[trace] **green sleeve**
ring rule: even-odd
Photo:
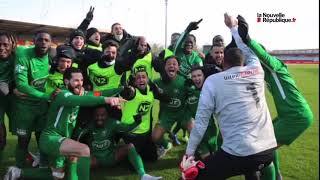
[[[105,104],[105,101],[103,96],[92,96],[91,93],[88,93],[82,96],[75,95],[70,92],[66,91],[61,91],[57,96],[55,100],[57,104],[58,104],[61,106],[93,106],[103,104]]]
[[[53,85],[53,81],[49,79],[47,79],[46,86],[45,87],[46,91],[47,92],[45,93],[50,95],[55,89],[55,87]]]
[[[16,86],[19,91],[28,95],[32,97],[39,98],[45,100],[49,100],[50,96],[50,95],[40,91],[29,85],[28,80],[28,68],[29,68],[27,59],[23,57],[18,57],[16,63],[15,72],[15,76]]]
[[[261,63],[266,66],[270,68],[275,71],[279,70],[280,69],[284,66],[283,62],[278,59],[275,57],[271,55],[257,42],[253,40],[250,40],[248,44],[249,48],[254,51],[254,52],[260,60]]]
[[[105,97],[111,97],[115,96],[120,93],[123,89],[123,87],[118,87],[120,88],[115,88],[102,91],[101,90],[101,95]]]
[[[127,132],[131,131],[136,128],[139,124],[138,123],[134,121],[132,124],[125,124],[120,121],[116,120],[115,121],[114,125],[116,132]]]
[[[184,46],[184,42],[188,36],[190,32],[190,31],[185,30],[180,36],[177,41],[174,47],[174,54],[177,55],[175,54],[183,52]]]
[[[203,66],[203,61],[197,52],[194,53],[196,53],[195,64],[201,66]]]

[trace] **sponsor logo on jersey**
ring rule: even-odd
[[[192,96],[188,98],[187,101],[188,104],[194,104],[198,103],[198,97],[196,96]]]
[[[64,95],[64,97],[67,97],[73,95],[71,92],[66,92]]]
[[[168,106],[171,107],[172,107],[176,108],[181,106],[181,101],[179,99],[175,98],[171,98],[171,100]]]
[[[104,150],[108,148],[109,148],[110,144],[111,144],[110,140],[103,140],[101,141],[93,141],[92,143],[92,147],[95,149]]]
[[[96,85],[98,86],[102,86],[108,84],[109,80],[109,78],[101,76],[94,76],[93,80]]]
[[[259,73],[259,69],[257,68],[253,69],[251,69],[249,70],[236,73],[232,74],[227,74],[225,77],[224,75],[224,80],[230,80],[243,78],[253,76]]]
[[[33,80],[30,84],[32,84],[30,85],[36,88],[44,88],[46,81],[46,77],[41,78]]]
[[[141,65],[134,67],[134,69],[133,70],[135,71],[133,71],[135,75],[136,72],[146,71],[147,69],[145,65]]]
[[[139,113],[143,115],[147,114],[149,111],[152,105],[151,102],[145,101],[144,101],[140,103],[137,110],[137,113]]]

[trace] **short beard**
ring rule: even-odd
[[[119,41],[123,38],[123,34],[121,35],[114,35],[115,39]]]

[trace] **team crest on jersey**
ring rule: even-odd
[[[36,79],[31,82],[31,86],[35,87],[36,88],[43,88],[44,87],[46,82],[46,78],[38,78],[40,79]]]
[[[198,97],[194,96],[192,96],[188,98],[187,101],[188,104],[196,104],[198,101]]]
[[[134,68],[134,73],[144,71],[146,71],[146,66],[144,65],[140,65],[135,67]]]
[[[138,107],[137,112],[139,114],[145,115],[150,109],[151,107],[152,106],[150,102],[146,101],[142,102],[141,102]]]
[[[73,110],[71,114],[69,116],[69,123],[72,123],[76,121],[77,115],[77,111],[75,110]]]
[[[26,67],[19,64],[17,66],[16,64],[15,71],[16,73],[20,73],[26,69]]]
[[[181,101],[179,99],[175,98],[171,98],[171,100],[168,106],[171,107],[172,107],[176,108],[181,106]]]
[[[110,140],[103,140],[101,141],[93,141],[92,143],[92,147],[95,149],[104,150],[108,148],[109,148],[110,144],[111,144]]]
[[[109,78],[102,76],[95,76],[93,79],[94,83],[99,86],[102,86],[108,84],[109,80]]]

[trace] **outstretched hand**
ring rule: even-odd
[[[239,15],[237,16],[238,24],[238,30],[239,34],[243,41],[243,42],[247,44],[250,40],[249,33],[248,34],[249,27],[248,23],[245,20],[241,15]]]
[[[190,31],[195,30],[199,28],[198,26],[199,24],[203,19],[201,19],[198,21],[190,22],[187,28],[187,31]]]
[[[115,107],[119,109],[121,109],[121,103],[127,102],[126,101],[126,100],[122,98],[114,97],[105,97],[105,103],[111,105],[109,106]]]
[[[90,21],[93,19],[93,13],[95,8],[91,6],[90,7],[90,8],[86,16],[86,19]]]
[[[224,19],[225,25],[231,29],[232,28],[237,26],[238,24],[237,18],[236,20],[235,18],[231,16],[226,13],[224,15]]]
[[[51,94],[50,99],[52,102],[56,97],[61,91],[61,89],[60,88],[56,88]]]

